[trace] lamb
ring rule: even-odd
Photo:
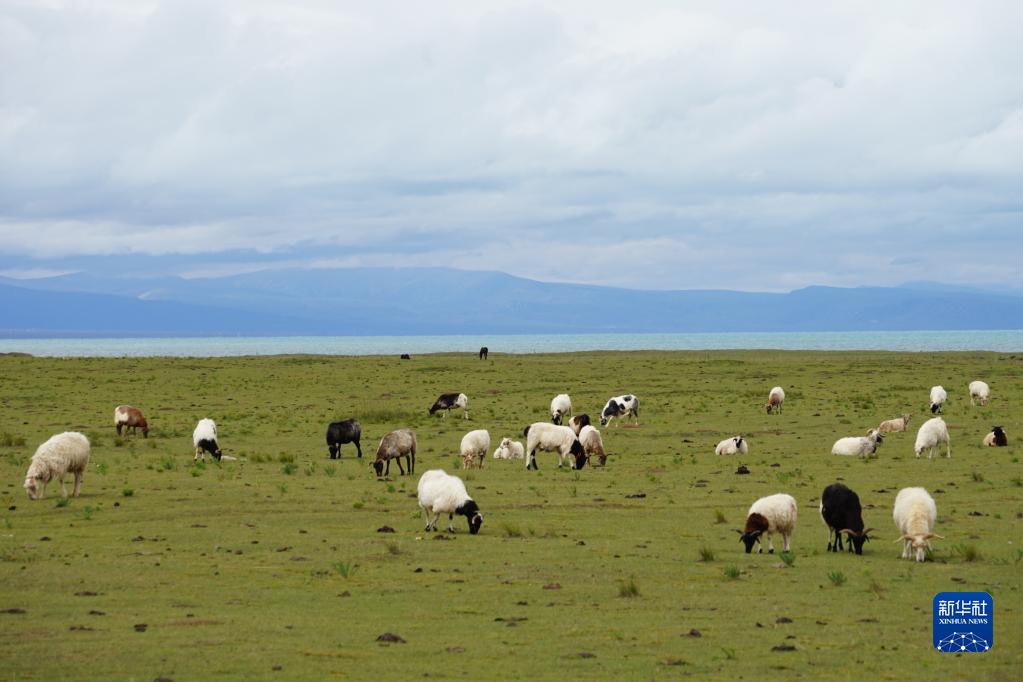
[[[971,398],[971,404],[976,405],[976,401],[979,401],[981,406],[985,406],[990,398],[990,388],[988,384],[980,380],[976,380],[969,383],[969,390]]]
[[[601,466],[606,465],[607,455],[604,449],[600,432],[594,427],[590,425],[585,425],[580,431],[578,438],[588,458],[592,456],[596,456]]]
[[[460,446],[460,451],[463,461],[463,469],[469,469],[474,467],[479,468],[483,468],[485,458],[490,446],[490,436],[487,430],[481,429],[469,432],[462,438]]]
[[[737,531],[746,548],[746,553],[751,553],[754,543],[760,543],[759,553],[763,552],[761,537],[766,531],[769,541],[769,554],[774,552],[772,535],[776,532],[781,534],[783,539],[783,551],[789,551],[791,537],[795,529],[797,517],[797,502],[792,496],[785,494],[776,494],[758,499],[749,509],[744,531]]]
[[[870,431],[866,437],[847,437],[841,438],[834,443],[832,450],[833,455],[853,456],[866,457],[875,453],[877,449],[883,442],[883,437],[878,428]]]
[[[733,455],[741,452],[744,455],[748,454],[748,442],[741,436],[734,436],[723,440],[718,443],[715,449],[716,455]]]
[[[782,405],[785,399],[785,393],[783,388],[779,386],[775,386],[770,390],[767,404],[766,405],[766,411],[769,415],[774,411],[780,414],[782,410]]]
[[[827,551],[837,552],[843,550],[842,533],[848,534],[848,551],[861,555],[863,544],[870,539],[868,535],[873,529],[864,529],[861,504],[857,494],[842,483],[835,483],[826,487],[822,494],[820,504],[820,516],[829,529]],[[831,541],[834,534],[834,542]]]
[[[63,497],[68,498],[64,478],[67,473],[74,473],[73,496],[78,498],[84,471],[88,464],[91,453],[90,443],[83,434],[76,432],[65,432],[53,436],[39,446],[32,458],[23,486],[29,498],[33,500],[44,498],[47,483],[56,478],[60,481]]]
[[[600,419],[601,426],[607,426],[613,418],[617,417],[622,418],[632,415],[638,425],[639,402],[638,398],[633,395],[626,394],[609,399],[603,408]]]
[[[468,419],[467,405],[468,397],[463,393],[446,393],[439,396],[434,404],[429,411],[430,416],[440,410],[444,410],[444,416],[446,417],[451,408],[459,407],[463,409],[463,418]]]
[[[929,540],[933,538],[945,538],[933,532],[936,519],[936,505],[933,499],[923,487],[912,487],[900,490],[896,498],[893,510],[893,519],[901,535],[896,541],[903,540],[904,547],[901,557],[905,559],[911,558],[911,550],[917,562],[923,562],[926,557],[926,551],[931,548]]]
[[[514,441],[507,437],[502,439],[498,448],[493,452],[493,459],[522,459],[524,456],[524,447],[520,442]]]
[[[933,386],[930,391],[930,409],[933,414],[938,413],[947,399],[947,393],[943,387],[939,385],[940,386]]]
[[[907,414],[903,414],[901,417],[882,421],[878,427],[877,431],[882,434],[900,432],[905,432],[912,415]]]
[[[217,428],[215,423],[212,419],[204,418],[198,422],[193,434],[193,440],[195,451],[194,462],[201,458],[205,463],[205,453],[210,453],[213,458],[218,461],[222,459],[222,452],[217,441]]]
[[[361,438],[361,426],[358,420],[354,419],[347,419],[340,421],[329,423],[326,433],[326,442],[328,446],[330,459],[336,459],[340,457],[341,445],[347,443],[355,443],[359,458],[362,458],[361,446],[360,442]]]
[[[983,438],[983,445],[988,446],[1008,446],[1007,437],[1002,427],[1000,426],[993,426],[991,431]]]
[[[465,516],[468,521],[470,534],[478,534],[483,521],[483,517],[476,502],[469,497],[462,480],[455,476],[446,474],[443,470],[435,469],[423,474],[418,484],[418,500],[426,521],[425,531],[437,530],[437,522],[441,513],[449,513],[448,532],[454,533],[453,520],[454,513]]]
[[[389,465],[392,458],[396,461],[402,476],[406,474],[402,466],[400,457],[405,457],[409,476],[414,473],[415,458],[417,445],[415,433],[410,429],[404,428],[390,432],[382,438],[378,446],[375,461],[372,465],[378,477],[389,475]]]
[[[120,405],[115,408],[114,415],[114,424],[118,436],[120,436],[124,427],[126,435],[127,429],[131,429],[133,433],[137,433],[137,429],[141,427],[144,439],[148,437],[148,424],[142,412],[137,408],[127,405]]]
[[[550,410],[552,423],[556,425],[561,425],[562,419],[572,413],[572,406],[570,398],[567,394],[560,394],[551,400]]]
[[[571,455],[575,457],[575,462],[572,468],[581,469],[585,464],[587,457],[583,447],[573,430],[566,426],[556,425],[543,422],[538,422],[525,427],[524,434],[527,438],[526,453],[526,469],[538,469],[536,458],[537,449],[545,451],[557,451],[559,455],[557,466],[561,467],[565,458]]]
[[[937,447],[943,442],[946,446],[947,457],[951,458],[950,445],[950,438],[947,426],[943,419],[939,417],[935,417],[924,423],[919,429],[916,438],[914,449],[917,458],[920,458],[922,452],[926,449],[928,452],[928,459],[932,458]]]
[[[583,427],[591,424],[588,414],[584,414],[576,415],[570,418],[568,426],[578,435]]]

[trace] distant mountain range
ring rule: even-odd
[[[920,282],[892,288],[873,287],[841,288],[814,286],[782,294],[708,290],[650,291],[532,281],[502,273],[433,268],[355,268],[347,269],[283,269],[212,278],[122,277],[75,274],[31,280],[0,279],[0,337],[114,336],[515,334],[522,333],[559,333],[1023,329],[1023,298],[1019,291],[1001,292]]]

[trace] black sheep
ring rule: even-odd
[[[331,459],[336,459],[340,457],[341,445],[347,443],[354,443],[357,449],[359,459],[362,455],[360,442],[361,436],[361,426],[357,419],[348,419],[341,421],[329,423],[326,433],[326,439]]]
[[[825,488],[821,496],[820,511],[822,518],[829,528],[828,551],[837,552],[843,550],[842,533],[848,533],[848,551],[862,554],[863,544],[869,539],[868,534],[872,529],[864,529],[861,504],[857,494],[842,483],[834,483]],[[836,537],[832,543],[832,533]]]

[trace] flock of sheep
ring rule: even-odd
[[[537,422],[525,427],[526,446],[505,436],[493,454],[494,459],[525,459],[526,469],[537,469],[536,451],[557,452],[559,468],[567,458],[572,469],[582,468],[593,456],[602,467],[607,460],[600,432],[591,424],[588,414],[572,415],[571,398],[566,393],[554,397],[550,407],[551,422]],[[83,473],[90,459],[90,443],[82,433],[67,432],[55,435],[39,446],[32,459],[23,485],[30,499],[42,499],[47,483],[57,478],[66,498],[65,475],[74,474],[73,496],[79,496]],[[426,521],[425,531],[435,530],[441,513],[449,514],[449,532],[455,514],[466,516],[471,534],[478,533],[484,518],[460,479],[436,468],[423,474],[418,484],[418,500]],[[937,514],[934,499],[921,487],[904,487],[897,495],[892,516],[904,543],[902,557],[924,561],[931,539],[943,537],[933,532]],[[865,529],[858,494],[838,482],[823,490],[819,512],[829,531],[828,551],[841,551],[845,534],[849,550],[860,555],[872,529]],[[788,494],[776,494],[756,500],[749,509],[744,530],[738,531],[748,554],[767,535],[768,552],[774,552],[773,534],[781,534],[784,552],[789,550],[797,519],[797,501]],[[390,461],[395,460],[402,475],[414,475],[417,442],[414,431],[404,428],[391,431],[380,440],[372,466],[377,476],[388,476]],[[865,435],[840,438],[834,445],[831,454],[866,457],[875,453],[887,433],[906,432],[910,415],[884,421]],[[914,448],[917,459],[926,450],[930,459],[938,447],[944,444],[947,457],[951,457],[949,430],[941,417],[934,417],[919,427]],[[355,418],[329,424],[326,437],[330,458],[340,457],[341,444],[354,443],[361,459],[361,426]],[[482,468],[490,445],[490,434],[485,428],[468,432],[461,440],[460,451],[464,469]],[[194,461],[203,460],[208,452],[215,460],[232,459],[223,454],[217,440],[217,428],[213,419],[200,419],[193,433]],[[608,400],[600,414],[599,423],[605,427],[615,418],[633,417],[638,424],[639,398],[628,393]],[[148,436],[148,424],[140,409],[122,404],[114,410],[114,423],[118,435],[141,429],[144,438]],[[463,393],[444,393],[429,410],[429,414],[459,408],[468,419],[468,397]],[[747,454],[750,446],[741,435],[718,442],[714,452],[719,455]],[[980,380],[969,383],[971,403],[985,405],[990,397],[990,387]],[[770,390],[766,411],[781,414],[786,393],[780,386]],[[1005,430],[996,425],[982,440],[986,446],[1007,446]],[[944,388],[935,385],[930,391],[930,410],[939,413],[948,396]]]

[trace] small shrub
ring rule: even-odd
[[[358,565],[353,562],[334,561],[332,565],[338,574],[347,579],[353,577],[357,571]]]
[[[785,566],[790,568],[794,566],[795,560],[795,554],[790,551],[783,551],[778,555],[781,559]]]
[[[833,571],[828,574],[828,578],[835,587],[839,587],[843,585],[847,582],[847,578],[842,572],[838,571]]]
[[[737,566],[732,565],[724,568],[724,575],[731,579],[739,579],[741,572]]]
[[[620,581],[618,595],[623,598],[634,598],[640,595],[639,589],[635,581],[631,576],[627,581]]]
[[[710,562],[715,560],[715,554],[712,548],[706,547],[700,547],[699,552],[700,562]]]
[[[122,495],[125,497],[133,497],[134,495],[134,491],[132,488],[126,487],[122,490]]]
[[[352,505],[354,509],[360,509],[364,507],[365,502],[362,500],[358,500],[352,503],[354,504]]]

